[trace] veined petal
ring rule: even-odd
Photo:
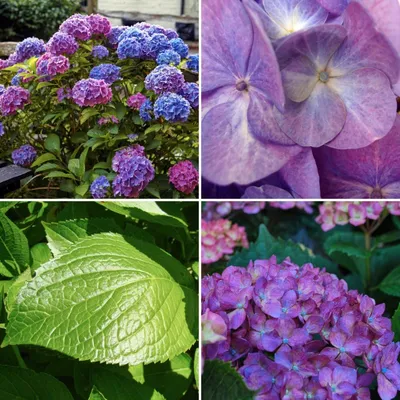
[[[349,0],[318,0],[318,1],[321,5],[323,7],[328,11],[333,14],[339,15],[340,14],[344,11],[348,4]]]
[[[352,2],[345,11],[344,16],[344,26],[348,33],[346,39],[338,50],[333,56],[329,63],[328,68],[331,76],[338,76],[343,75],[362,67],[376,68],[387,74],[393,84],[397,82],[399,74],[400,63],[399,58],[394,49],[384,34],[378,32],[371,17],[365,9],[358,3]]]
[[[337,93],[333,91],[324,83],[318,82],[309,98],[302,103],[288,102],[284,114],[282,114],[277,110],[275,110],[275,117],[280,127],[293,141],[299,145],[307,147],[319,147],[329,142],[339,134],[343,127],[346,120],[346,109],[343,102]]]
[[[354,149],[364,147],[383,137],[390,131],[396,117],[396,111],[397,107],[396,98],[390,87],[390,83],[386,75],[382,72],[378,70],[370,68],[363,68],[354,71],[346,75],[336,78],[331,78],[328,83],[331,88],[338,93],[346,106],[347,114],[346,122],[341,133],[327,146],[339,149]]]
[[[285,190],[275,186],[269,185],[263,185],[259,187],[255,186],[251,186],[246,189],[244,195],[240,198],[253,199],[291,199],[294,197],[290,193]]]
[[[397,387],[390,382],[382,373],[378,373],[378,393],[382,400],[390,400],[395,398],[397,394]]]

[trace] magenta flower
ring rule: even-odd
[[[93,14],[88,16],[87,16],[85,20],[89,25],[91,29],[92,34],[97,35],[108,35],[112,29],[110,21],[105,17],[102,16],[98,14]]]
[[[188,195],[192,193],[198,185],[199,175],[197,170],[194,166],[189,160],[179,162],[170,168],[168,172],[170,182],[175,188],[177,190]]]
[[[94,79],[89,78],[78,81],[74,86],[72,90],[72,98],[76,104],[82,107],[85,106],[90,106],[92,107],[99,104],[105,104],[109,103],[112,99],[112,91],[108,84],[104,80],[100,80]]]
[[[54,56],[48,59],[47,64],[47,71],[48,75],[53,76],[65,73],[70,68],[70,64],[69,59],[61,55],[59,56]]]
[[[284,367],[288,370],[296,373],[303,377],[317,376],[317,372],[314,367],[310,362],[307,356],[304,352],[292,350],[290,351],[281,351],[275,354],[275,362]]]
[[[227,331],[227,327],[223,318],[217,314],[213,313],[208,308],[202,316],[202,343],[206,344],[215,343],[226,340]]]
[[[86,16],[75,14],[62,23],[59,29],[61,33],[62,32],[72,36],[77,39],[85,41],[91,38],[92,33],[92,29],[90,25],[86,20]]]
[[[131,96],[127,99],[127,105],[131,108],[135,110],[139,110],[142,104],[146,101],[147,97],[141,93],[138,93]]]
[[[60,32],[56,32],[50,39],[46,45],[47,49],[51,54],[58,55],[72,55],[77,51],[79,46],[77,42],[73,36],[66,33]]]
[[[337,366],[332,368],[326,367],[321,370],[319,374],[319,380],[322,386],[328,389],[329,398],[331,398],[334,400],[350,399],[352,395],[356,394],[357,372],[355,369],[345,367]]]
[[[0,111],[3,116],[9,116],[15,114],[18,110],[23,109],[25,105],[29,103],[30,99],[30,92],[26,89],[22,88],[18,86],[9,86],[6,90],[0,97]]]

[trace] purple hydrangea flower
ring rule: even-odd
[[[60,32],[56,32],[50,39],[47,44],[48,51],[55,55],[72,55],[77,51],[79,46],[77,42],[73,36],[66,33]]]
[[[171,29],[166,29],[164,34],[166,35],[169,40],[171,40],[179,37],[178,33],[175,30]]]
[[[177,66],[181,62],[181,58],[179,54],[176,52],[172,50],[166,50],[166,51],[159,53],[156,60],[157,64],[161,65],[166,64],[164,65],[169,65],[171,64]]]
[[[1,70],[8,67],[9,66],[8,61],[9,60],[6,60],[0,59],[0,70]]]
[[[124,163],[129,162],[130,159],[137,156],[141,156],[145,157],[144,147],[139,145],[135,145],[133,146],[127,147],[123,149],[116,152],[113,158],[112,163],[112,168],[115,172],[119,173],[120,172],[125,168]]]
[[[62,32],[70,35],[77,39],[85,41],[89,39],[92,35],[92,29],[90,25],[86,20],[86,17],[81,15],[75,14],[62,23],[59,29],[61,33]]]
[[[109,51],[106,47],[101,45],[96,45],[98,46],[94,46],[91,53],[95,58],[102,59],[108,56],[109,56]]]
[[[147,122],[151,120],[152,118],[151,112],[153,111],[153,104],[150,99],[146,99],[142,104],[139,109],[139,114],[143,121]]]
[[[4,135],[5,133],[4,127],[3,123],[0,122],[0,137]]]
[[[199,55],[197,54],[195,55],[190,55],[187,60],[186,65],[188,69],[194,72],[199,72]]]
[[[93,198],[97,199],[101,199],[107,197],[108,192],[111,185],[106,176],[100,176],[93,181],[90,187],[90,191],[92,195]]]
[[[143,55],[143,50],[142,46],[139,41],[135,38],[128,38],[119,42],[117,50],[117,54],[119,59],[134,58],[139,58]]]
[[[127,136],[129,140],[133,141],[137,139],[138,138],[138,134],[135,134],[131,133],[133,134],[128,134]]]
[[[166,34],[166,29],[161,26],[157,25],[150,25],[152,26],[148,27],[147,31],[150,36],[157,34],[167,35]]]
[[[158,33],[153,35],[149,38],[149,39],[145,44],[143,51],[146,58],[156,59],[159,53],[166,51],[171,49],[171,45],[167,37],[163,34]]]
[[[104,125],[109,123],[118,124],[119,122],[118,118],[114,116],[110,116],[112,117],[102,117],[96,122],[100,125]]]
[[[93,106],[99,104],[105,104],[109,103],[112,99],[112,91],[108,84],[103,80],[99,80],[90,78],[78,81],[74,86],[72,90],[72,98],[76,104],[82,107],[85,106]]]
[[[11,85],[16,86],[20,86],[21,78],[22,77],[18,74],[16,74],[16,76],[15,74],[11,80]]]
[[[0,84],[0,97],[6,90],[6,89],[4,85]]]
[[[0,97],[0,110],[3,116],[9,116],[15,114],[18,109],[23,109],[25,105],[29,103],[30,99],[30,92],[23,88],[16,86],[9,86],[6,90]]]
[[[91,69],[89,76],[94,79],[100,80],[104,80],[107,84],[111,84],[120,79],[121,79],[120,72],[121,68],[113,64],[101,64]]]
[[[65,99],[70,99],[72,96],[72,90],[69,88],[59,88],[57,91],[57,96],[58,102],[62,102]]]
[[[47,62],[47,71],[48,75],[53,76],[60,74],[65,73],[70,67],[69,59],[64,56],[60,55],[61,56],[54,56],[50,58]]]
[[[181,56],[181,58],[185,58],[188,56],[189,52],[189,48],[184,42],[181,38],[176,38],[169,41],[171,48]]]
[[[87,16],[85,20],[89,25],[91,29],[92,34],[97,35],[108,35],[110,32],[112,27],[110,21],[105,17],[98,14],[92,14],[88,16]]]
[[[36,63],[36,71],[38,75],[43,76],[47,76],[48,74],[47,67],[49,59],[52,57],[52,54],[47,52],[45,53],[39,57]]]
[[[117,27],[112,27],[110,31],[107,35],[107,38],[108,42],[111,46],[112,47],[117,47],[119,40],[120,35],[129,27],[125,26],[115,26]]]
[[[147,97],[141,93],[137,93],[129,97],[127,101],[127,105],[131,108],[135,110],[139,110],[142,104],[146,101]]]
[[[26,144],[28,145],[24,145],[17,149],[12,152],[12,159],[14,164],[17,165],[21,166],[26,167],[30,166],[36,158],[37,154],[36,150],[33,146]]]
[[[191,194],[198,185],[199,175],[197,170],[194,166],[189,160],[179,162],[170,168],[168,173],[169,177],[169,181],[175,188],[177,190],[188,195]]]
[[[163,118],[168,121],[173,122],[185,122],[189,118],[190,112],[190,103],[183,97],[175,93],[167,93],[162,95],[155,101],[154,106],[154,114],[156,118]]]
[[[179,94],[189,101],[190,105],[194,108],[197,108],[199,105],[199,86],[195,83],[185,83],[181,90],[178,94]]]
[[[184,77],[181,71],[175,67],[171,66],[164,65],[160,65],[155,68],[145,79],[145,86],[147,90],[151,90],[158,94],[170,92],[178,93],[182,89],[185,82]]]
[[[16,54],[17,62],[22,62],[32,57],[38,57],[46,51],[45,46],[43,40],[32,37],[23,40],[22,42],[18,43],[15,50]]]

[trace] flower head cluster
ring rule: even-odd
[[[32,37],[23,40],[23,41],[17,44],[15,52],[16,54],[17,62],[22,62],[32,57],[38,57],[46,51],[45,46],[43,40]]]
[[[143,51],[146,57],[146,58],[157,59],[157,56],[161,53],[171,49],[171,45],[169,40],[168,39],[164,34],[160,33],[157,33],[152,35],[146,43],[146,45]]]
[[[93,106],[99,104],[106,104],[110,102],[112,98],[112,91],[108,84],[103,80],[99,80],[90,78],[78,81],[74,86],[72,90],[72,98],[76,104],[82,107],[85,106]]]
[[[0,70],[1,70],[8,67],[9,65],[9,64],[8,60],[6,60],[0,59]]]
[[[151,90],[158,94],[170,92],[178,93],[182,89],[185,82],[184,77],[181,71],[175,67],[171,66],[164,65],[160,65],[153,70],[145,79],[145,86],[147,90]]]
[[[115,48],[117,47],[120,35],[129,27],[125,26],[115,26],[117,27],[112,27],[110,31],[107,35],[107,40],[111,47]]]
[[[70,68],[70,64],[69,59],[64,56],[60,55],[58,56],[53,56],[49,58],[46,62],[46,75],[54,76],[65,73]]]
[[[30,166],[35,159],[36,159],[37,153],[34,147],[30,145],[26,144],[17,149],[12,152],[12,159],[14,164],[17,165],[21,166],[26,167]]]
[[[25,105],[29,103],[30,97],[30,92],[23,88],[16,86],[9,86],[6,90],[0,97],[0,111],[3,116],[7,116],[15,114],[18,109],[23,109]]]
[[[173,93],[167,93],[162,95],[155,101],[154,106],[154,113],[156,118],[163,118],[168,121],[173,122],[185,122],[188,118],[191,110],[189,101],[180,95]]]
[[[131,96],[127,99],[127,105],[131,108],[135,110],[139,110],[141,106],[146,100],[147,99],[146,96],[141,93],[138,93]]]
[[[156,60],[159,65],[171,65],[177,66],[181,62],[181,58],[179,54],[173,50],[166,50],[166,51],[159,53]]]
[[[272,202],[268,203],[269,206],[274,208],[278,208],[284,210],[286,210],[296,208],[302,210],[304,210],[306,213],[311,214],[313,213],[313,202],[299,201],[283,201],[279,202]]]
[[[349,291],[346,282],[310,264],[300,267],[287,259],[278,265],[275,255],[268,260],[257,260],[246,268],[230,266],[221,273],[204,277],[202,284],[202,306],[205,343],[204,353],[207,359],[218,358],[232,364],[239,372],[250,389],[257,392],[257,399],[317,399],[338,400],[369,399],[369,386],[374,378],[378,377],[378,391],[382,399],[391,400],[400,388],[400,366],[397,360],[400,344],[392,343],[394,335],[391,329],[391,320],[383,316],[385,304],[376,305],[374,300],[353,290]]]
[[[142,191],[146,188],[150,181],[154,179],[155,172],[151,162],[145,155],[143,147],[136,145],[116,152],[112,162],[113,170],[118,173],[113,182],[113,191],[115,196],[123,196],[129,198],[135,198],[139,196]]]
[[[79,46],[77,42],[74,37],[66,33],[60,32],[56,32],[50,39],[46,45],[48,50],[51,54],[58,55],[72,55],[77,51]]]
[[[344,225],[350,224],[354,226],[359,226],[364,224],[369,220],[377,220],[388,213],[394,215],[400,215],[400,204],[396,202],[374,201],[376,202],[325,202],[319,206],[319,214],[315,221],[320,224],[323,231],[328,231],[332,229],[337,225],[343,226]]]
[[[59,88],[57,91],[57,98],[58,102],[62,102],[65,99],[70,99],[72,96],[72,90],[69,88]]]
[[[233,223],[226,219],[222,219],[207,221],[202,219],[201,234],[201,242],[202,246],[201,251],[201,259],[203,264],[211,264],[221,259],[226,255],[233,254],[234,248],[237,247],[243,247],[248,248],[249,246],[245,229],[245,228]]]
[[[185,58],[188,56],[189,52],[189,48],[184,42],[181,38],[176,38],[169,41],[170,45],[174,51],[178,53],[181,57],[181,58]]]
[[[119,59],[134,58],[141,58],[143,54],[142,47],[142,46],[136,38],[132,37],[133,38],[128,38],[123,40],[119,42],[117,50],[118,57]]]
[[[98,124],[101,125],[105,125],[110,123],[117,124],[119,123],[119,119],[113,115],[109,117],[102,117],[98,120]]]
[[[122,32],[118,38],[118,42],[122,42],[123,40],[128,39],[134,38],[139,43],[141,47],[145,46],[150,37],[149,37],[148,33],[133,26],[128,28]]]
[[[265,208],[266,202],[207,202],[204,204],[202,216],[207,221],[219,219],[228,216],[232,211],[240,210],[247,214],[257,214]]]
[[[58,31],[71,35],[77,39],[85,41],[89,39],[92,35],[92,29],[89,23],[83,15],[75,14],[62,23]]]
[[[170,168],[168,173],[169,175],[169,182],[172,183],[175,189],[188,195],[192,193],[198,184],[199,176],[197,169],[194,166],[189,160],[179,162]]]
[[[109,51],[106,47],[101,45],[96,45],[98,46],[94,46],[91,53],[95,58],[102,59],[108,56],[109,56]]]
[[[15,74],[11,80],[11,85],[15,86],[19,86],[21,81],[21,77],[19,73]]]
[[[190,105],[194,108],[198,108],[199,104],[199,86],[195,83],[185,83],[182,88],[179,94],[189,101]]]
[[[146,99],[141,105],[139,109],[139,114],[143,121],[150,121],[152,118],[151,112],[153,111],[153,105],[150,99]]]
[[[199,72],[199,55],[197,54],[195,55],[190,55],[187,60],[186,65],[188,69],[194,72]]]
[[[105,176],[100,176],[93,181],[90,187],[90,191],[92,195],[93,198],[98,199],[104,198],[107,197],[108,192],[111,185],[110,184],[108,180]]]
[[[100,65],[93,67],[89,74],[90,78],[100,80],[104,80],[107,84],[111,84],[120,79],[121,79],[120,72],[121,68],[113,64],[100,64]]]
[[[108,35],[112,29],[110,21],[105,17],[98,14],[91,14],[85,18],[85,20],[89,25],[91,29],[92,34],[95,35]]]

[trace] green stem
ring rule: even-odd
[[[372,255],[368,254],[366,260],[366,269],[365,274],[366,272],[365,283],[365,288],[367,292],[369,288],[371,279],[371,256]],[[371,248],[371,233],[368,231],[366,231],[364,236],[365,238],[365,247],[368,253],[370,252]]]
[[[26,369],[27,369],[27,367],[20,353],[18,346],[14,345],[11,346],[13,350],[15,355],[18,362],[19,367]]]

